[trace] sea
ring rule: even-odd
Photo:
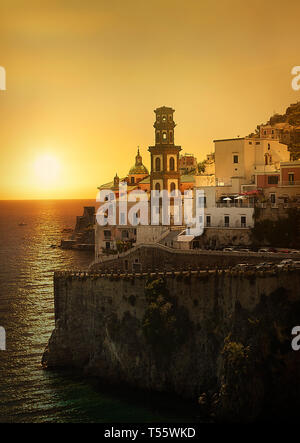
[[[4,327],[6,332],[6,350],[0,350],[0,423],[75,423],[155,423],[198,422],[198,410],[195,404],[167,395],[150,392],[137,391],[132,388],[107,386],[101,379],[83,377],[81,373],[68,370],[52,371],[41,369],[41,359],[46,345],[54,328],[53,272],[57,270],[76,269],[85,270],[93,259],[93,251],[62,250],[59,246],[65,228],[74,228],[77,215],[82,215],[84,206],[95,206],[95,200],[37,200],[33,201],[0,201],[0,326]]]

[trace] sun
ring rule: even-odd
[[[38,181],[40,185],[49,186],[56,184],[58,180],[61,167],[59,160],[53,155],[49,154],[45,154],[38,157],[35,162],[34,167],[35,174]]]

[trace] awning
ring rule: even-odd
[[[261,192],[258,190],[251,190],[253,191],[249,191],[242,193],[239,194],[241,195],[257,195]]]

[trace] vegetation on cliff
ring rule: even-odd
[[[143,332],[147,342],[151,347],[158,358],[167,358],[183,344],[186,340],[188,330],[191,326],[189,320],[186,310],[181,306],[179,307],[175,298],[171,296],[167,287],[165,279],[160,278],[156,279],[149,279],[146,284],[145,289],[145,293],[148,303],[143,320]]]
[[[300,210],[297,208],[289,208],[287,211],[287,217],[278,218],[277,220],[267,219],[255,222],[255,226],[252,229],[252,236],[254,244],[270,244],[277,247],[292,247],[296,248],[299,247],[300,237]]]
[[[300,302],[294,298],[292,293],[281,287],[267,297],[263,295],[260,303],[259,303],[249,317],[249,311],[244,310],[238,303],[236,307],[234,326],[229,334],[225,339],[222,354],[222,363],[219,392],[214,395],[215,402],[210,405],[215,416],[222,421],[251,421],[259,419],[272,419],[276,416],[282,418],[289,419],[295,414],[299,407],[300,383],[300,354],[291,350],[291,330],[293,326],[299,323],[300,313]]]

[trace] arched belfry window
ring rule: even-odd
[[[175,164],[174,157],[171,157],[169,161],[169,167],[170,171],[174,171],[175,169]]]
[[[156,171],[160,171],[161,169],[161,162],[159,157],[157,157],[155,161],[155,169]]]
[[[170,188],[170,192],[172,192],[176,190],[176,184],[173,182],[171,182]]]
[[[158,130],[156,133],[156,143],[159,143],[160,139],[160,133]]]
[[[156,191],[160,191],[160,183],[156,183],[155,185],[155,189]]]
[[[268,165],[268,156],[269,155],[265,154],[265,165]]]
[[[169,137],[170,143],[173,143],[173,133],[171,130],[169,133]]]

